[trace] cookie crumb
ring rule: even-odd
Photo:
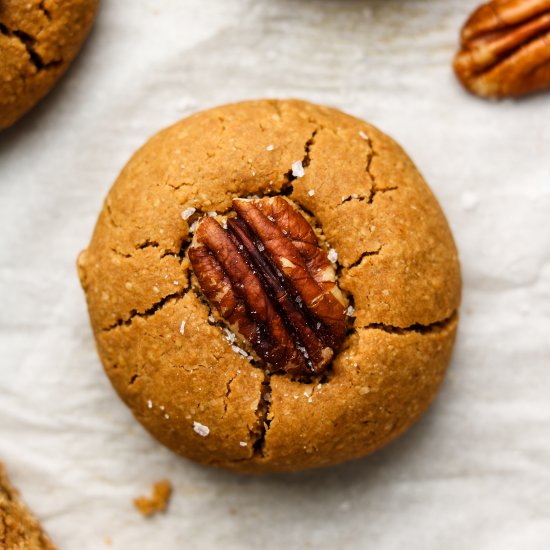
[[[179,331],[180,331],[181,334],[184,335],[186,322],[185,320],[182,320]]]
[[[337,251],[331,248],[328,253],[327,256],[329,261],[333,263],[334,263],[338,260],[338,256]]]
[[[315,190],[312,189],[308,191],[308,195],[312,197],[315,195]]]
[[[273,144],[269,144],[266,148],[267,151],[272,151],[274,150],[274,146]]]
[[[203,437],[205,437],[209,435],[210,431],[210,429],[206,426],[200,423],[201,422],[194,421],[193,424],[193,430],[198,434]]]
[[[152,497],[141,496],[134,499],[134,505],[136,508],[143,516],[148,517],[165,511],[168,505],[172,491],[172,487],[169,481],[165,479],[155,482],[152,488]]]
[[[302,161],[298,160],[299,161],[295,161],[292,165],[292,175],[297,178],[300,178],[304,176],[305,172],[304,168],[302,164]]]
[[[188,219],[196,212],[196,208],[192,207],[189,207],[182,211],[181,216],[183,220],[187,220]]]

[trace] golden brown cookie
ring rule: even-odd
[[[79,257],[78,267],[101,360],[117,392],[152,435],[175,452],[199,462],[248,472],[289,471],[332,464],[365,455],[381,447],[408,428],[430,404],[443,378],[455,339],[461,282],[457,253],[449,227],[438,203],[409,158],[395,142],[374,127],[334,109],[297,101],[263,100],[228,105],[194,115],[157,134],[138,151],[123,170],[108,195],[89,246]],[[233,216],[234,198],[281,196],[308,219],[318,238],[318,245],[334,262],[339,287],[350,304],[347,332],[327,370],[307,377],[267,367],[246,341],[234,334],[207,296],[189,262],[189,248],[200,218],[210,215],[223,224],[225,216]]]
[[[42,529],[40,525],[20,499],[18,493],[10,484],[5,471],[4,466],[0,463],[0,548],[7,550],[55,550],[55,548],[47,536]]]
[[[58,79],[65,71],[78,52],[91,26],[100,0],[0,0],[0,129],[12,125],[50,91]]]

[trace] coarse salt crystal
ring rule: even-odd
[[[184,319],[181,323],[180,328],[180,330],[179,328],[181,334],[183,335],[185,331],[185,328],[186,322]]]
[[[231,343],[233,343],[234,342],[236,338],[235,334],[228,329],[226,328],[224,328],[225,336],[226,340]]]
[[[239,444],[241,447],[245,447],[247,446],[247,442],[241,441],[240,440]]]
[[[193,430],[198,434],[203,437],[205,437],[209,435],[210,431],[210,429],[206,426],[200,423],[201,422],[194,421],[193,424]]]
[[[362,139],[369,140],[369,138],[367,134],[363,131],[361,131],[363,130],[359,131],[359,135]]]
[[[214,217],[217,216],[217,212],[213,211],[210,211],[206,214],[210,217]]]
[[[199,223],[199,221],[197,220],[193,222],[189,229],[190,233],[194,233]]]
[[[179,281],[175,280],[174,282],[173,280],[173,284],[176,286],[180,285],[179,284]]]
[[[192,207],[189,207],[182,211],[181,216],[183,220],[186,220],[190,218],[196,211],[196,209]]]
[[[171,417],[167,414],[165,414],[164,417],[165,419],[169,419]]]
[[[295,161],[292,165],[292,175],[297,178],[300,178],[304,176],[305,172],[302,162],[303,161],[297,160],[299,161]]]
[[[263,252],[265,250],[265,246],[261,243],[258,243],[257,247],[258,251]]]
[[[209,314],[208,319],[208,320],[210,323],[214,323],[215,321],[215,319],[212,314]]]
[[[469,191],[467,191],[462,194],[461,199],[462,208],[466,211],[470,211],[474,210],[477,206],[479,202],[477,195]]]
[[[273,144],[269,144],[266,148],[267,151],[272,151],[274,150],[274,146]]]
[[[308,191],[308,195],[312,197],[313,196],[315,195],[315,190],[312,189]]]
[[[248,353],[237,345],[232,345],[232,350],[237,353],[245,357],[248,357]]]
[[[147,406],[150,410],[151,409],[153,405],[152,400],[148,400],[147,402]]]
[[[350,317],[354,316],[355,312],[355,310],[353,306],[351,305],[347,308],[346,315]]]
[[[338,255],[335,249],[330,249],[327,256],[329,261],[333,263],[335,263],[338,259]]]

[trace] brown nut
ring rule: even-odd
[[[241,335],[274,372],[280,370],[293,374],[319,374],[327,367],[345,336],[346,330],[345,300],[337,286],[335,272],[325,253],[320,247],[315,233],[306,219],[283,196],[259,199],[235,199],[232,204],[237,216],[228,218],[224,229],[213,217],[202,218],[198,226],[188,255],[203,293],[235,332]]]
[[[550,0],[495,0],[482,5],[472,14],[463,27],[461,35],[461,48],[455,57],[454,66],[455,72],[464,87],[471,92],[480,96],[495,98],[515,97],[550,88]]]

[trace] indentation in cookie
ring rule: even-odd
[[[235,215],[221,219],[221,223],[211,217],[204,218],[199,222],[192,245],[187,251],[202,292],[234,330],[244,338],[260,358],[266,362],[270,371],[282,370],[288,373],[316,375],[325,370],[345,336],[347,302],[337,286],[335,270],[331,262],[334,250],[327,252],[320,247],[315,232],[306,219],[283,196],[259,199],[233,199]]]

